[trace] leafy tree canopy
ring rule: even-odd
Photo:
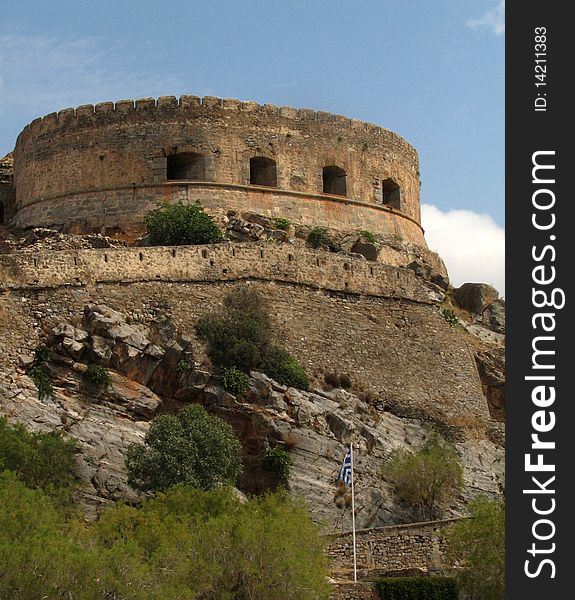
[[[88,525],[73,519],[65,522],[42,492],[28,489],[9,472],[0,475],[0,598],[17,598],[23,600],[78,598],[85,600],[128,600],[178,598],[210,600],[326,600],[329,596],[326,559],[317,525],[312,522],[304,506],[281,495],[269,495],[243,503],[227,488],[218,488],[206,492],[180,485],[143,502],[140,508],[120,505],[106,509],[98,522]]]
[[[478,497],[470,504],[471,518],[460,522],[450,528],[447,534],[447,560],[456,568],[461,587],[471,600],[504,600],[505,542],[505,511],[503,502],[494,501],[484,497]]]
[[[40,433],[31,433],[22,424],[10,425],[4,417],[0,417],[0,472],[8,470],[13,472],[27,487],[42,489],[54,498],[58,498],[64,502],[69,500],[76,487],[77,477],[75,458],[76,446],[73,440],[63,438],[58,432]]]
[[[132,444],[128,449],[126,462],[130,485],[143,491],[153,491],[164,490],[173,485],[183,483],[206,490],[221,485],[235,482],[242,469],[242,447],[231,426],[218,417],[209,414],[200,405],[192,405],[183,409],[176,415],[162,415],[153,419],[143,444]]]

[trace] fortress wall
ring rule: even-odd
[[[271,188],[257,188],[235,185],[191,183],[187,184],[169,183],[144,186],[131,186],[118,189],[89,190],[32,204],[20,210],[14,221],[15,226],[31,226],[56,227],[69,232],[104,231],[124,230],[145,233],[143,219],[145,214],[157,207],[158,201],[190,203],[198,201],[214,216],[224,217],[230,209],[239,212],[247,211],[271,217],[287,217],[294,223],[325,227],[333,230],[350,231],[368,230],[374,233],[394,236],[401,240],[407,240],[424,248],[426,244],[421,227],[416,222],[388,208],[337,197],[315,196],[312,201],[303,193],[285,192]]]
[[[427,573],[441,568],[444,559],[445,549],[444,541],[436,533],[458,521],[457,518],[437,521],[391,526],[356,531],[357,568],[363,573],[371,571],[371,575],[375,576],[410,570],[419,570]],[[328,555],[333,569],[346,569],[353,568],[353,545],[351,532],[342,534],[329,536]]]
[[[460,334],[449,326],[425,294],[429,292],[410,271],[327,254],[317,266],[317,255],[307,250],[289,257],[290,251],[265,245],[253,249],[236,247],[236,256],[232,256],[232,244],[204,248],[136,248],[69,251],[1,257],[0,280],[4,282],[4,290],[0,297],[0,314],[10,315],[4,326],[11,340],[12,361],[18,362],[17,353],[33,349],[37,343],[38,313],[50,314],[53,322],[63,319],[79,319],[87,302],[104,303],[128,315],[136,322],[146,322],[160,310],[171,314],[179,328],[192,336],[197,319],[221,305],[224,295],[236,285],[250,285],[261,291],[269,303],[277,340],[300,360],[313,380],[320,386],[327,372],[348,373],[354,382],[354,390],[368,389],[378,394],[386,410],[442,422],[456,427],[489,420],[489,412],[470,347]],[[203,346],[196,340],[194,348],[198,360],[203,360]],[[259,249],[265,253],[260,261]],[[366,293],[355,293],[358,287]]]
[[[263,156],[277,161],[277,188],[309,194],[322,194],[322,167],[336,165],[347,171],[347,197],[370,204],[381,203],[381,181],[392,177],[402,188],[401,211],[419,223],[419,170],[417,153],[408,143],[391,131],[372,125],[325,113],[213,98],[198,98],[186,96],[179,99],[169,97],[99,104],[64,110],[33,121],[19,136],[14,153],[16,200],[19,209],[56,196],[70,196],[72,201],[79,191],[157,184],[166,180],[166,155],[182,152],[196,152],[206,156],[206,180],[227,184],[245,185],[249,183],[249,158],[255,156]]]
[[[398,297],[426,303],[436,300],[435,293],[424,285],[411,270],[388,266],[354,257],[348,257],[271,244],[223,244],[193,246],[91,249],[0,255],[0,289],[16,289],[30,287],[55,287],[69,285],[86,285],[104,282],[137,282],[154,280],[171,281],[232,281],[242,279],[259,279],[295,283],[329,290],[386,297]]]

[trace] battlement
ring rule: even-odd
[[[19,137],[29,133],[35,136],[59,125],[66,127],[70,125],[70,118],[77,118],[77,126],[88,125],[86,118],[96,115],[107,115],[111,116],[115,113],[121,115],[132,111],[146,113],[152,110],[176,110],[205,115],[210,113],[217,114],[223,112],[241,112],[257,116],[278,118],[334,124],[341,129],[347,128],[372,134],[382,134],[388,136],[402,146],[417,159],[417,150],[393,131],[374,124],[328,112],[268,104],[260,104],[256,102],[210,96],[200,97],[192,95],[179,96],[162,96],[156,99],[150,97],[118,100],[114,102],[106,102],[82,105],[74,108],[66,108],[35,119],[24,127]]]

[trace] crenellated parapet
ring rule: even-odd
[[[404,240],[425,246],[420,220],[418,152],[397,134],[377,126],[330,113],[211,97],[166,96],[156,99],[121,100],[63,110],[32,121],[19,135],[14,153],[16,202],[15,224],[22,226],[57,226],[76,231],[141,229],[143,215],[158,202],[202,202],[211,211],[246,210],[273,217],[284,216],[299,224],[343,230],[362,228],[378,233],[399,235]]]

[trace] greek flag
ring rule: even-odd
[[[342,480],[347,487],[351,485],[352,468],[351,447],[347,452],[342,465],[337,476],[337,480]]]

